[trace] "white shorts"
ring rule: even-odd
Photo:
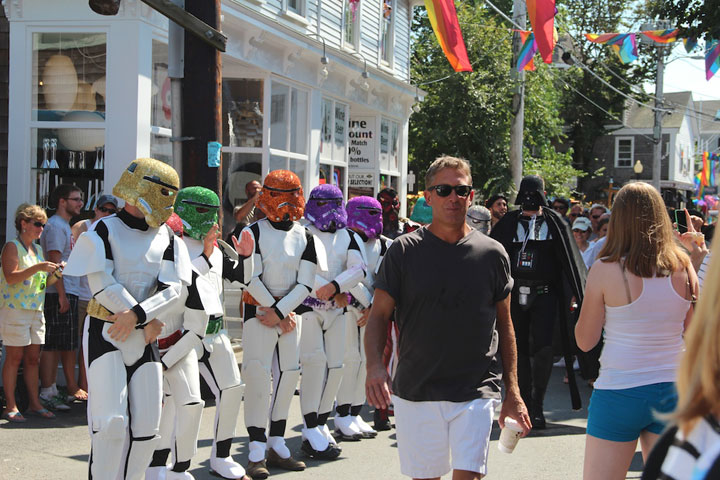
[[[45,344],[45,322],[42,310],[13,309],[5,307],[0,310],[0,335],[5,346],[24,347],[33,344]]]
[[[398,448],[402,475],[420,479],[441,477],[451,471],[450,456],[452,454],[452,469],[470,471],[486,475],[489,443],[495,408],[500,402],[494,399],[477,399],[466,402],[432,401],[418,402],[408,401],[393,395],[392,399],[394,407]]]

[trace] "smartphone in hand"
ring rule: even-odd
[[[675,209],[675,219],[678,231],[681,234],[688,232],[687,223],[687,218],[685,209]]]

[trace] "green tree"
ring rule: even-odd
[[[680,36],[685,37],[703,38],[707,40],[712,39],[720,39],[720,0],[686,0],[664,1],[653,0],[648,2],[651,12],[661,18],[669,19],[675,23],[680,30]]]
[[[453,73],[438,43],[423,9],[416,11],[413,24],[414,42],[413,46],[412,77],[427,93],[419,111],[410,118],[410,166],[422,176],[430,163],[441,154],[460,156],[470,161],[475,185],[484,196],[501,191],[509,191],[511,183],[508,161],[511,101],[514,85],[510,77],[511,47],[511,34],[506,25],[500,24],[495,13],[490,13],[483,5],[463,3],[456,6],[470,60],[474,71],[470,73]],[[557,147],[564,140],[562,119],[560,115],[561,95],[554,84],[554,75],[547,66],[540,64],[537,71],[529,73],[526,83],[525,144],[528,153],[543,158],[530,165],[558,165],[558,177],[551,185],[565,185],[578,172],[572,168],[570,154],[559,152]]]

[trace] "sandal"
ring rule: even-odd
[[[4,413],[3,412],[2,418],[7,420],[8,422],[13,423],[22,423],[26,422],[26,420],[24,416],[18,411],[9,411]]]
[[[86,401],[88,400],[88,393],[84,390],[79,388],[74,394],[68,394],[67,397],[67,402]]]
[[[42,408],[38,410],[34,410],[30,409],[26,410],[25,414],[29,416],[35,416],[40,417],[46,419],[56,419],[56,417],[54,413],[45,408]]]

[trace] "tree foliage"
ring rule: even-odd
[[[705,40],[714,39],[720,39],[720,0],[681,0],[667,1],[654,0],[650,2],[650,11],[659,17],[673,21],[680,30],[680,36],[685,37],[704,38]]]
[[[433,33],[424,10],[418,8],[413,21],[413,48],[412,77],[427,93],[418,112],[413,114],[410,120],[410,166],[422,177],[429,164],[438,156],[445,154],[466,158],[471,163],[474,183],[483,196],[511,190],[511,179],[508,158],[510,137],[511,101],[515,85],[510,76],[511,50],[511,32],[481,5],[460,2],[456,7],[473,69],[472,73],[453,73]],[[532,72],[526,78],[525,130],[524,141],[527,153],[544,157],[531,165],[558,165],[557,174],[567,176],[553,181],[551,185],[565,185],[577,172],[572,168],[570,153],[561,153],[557,146],[563,142],[563,121],[560,115],[562,96],[554,84],[554,75],[547,66],[540,64],[536,72]]]

